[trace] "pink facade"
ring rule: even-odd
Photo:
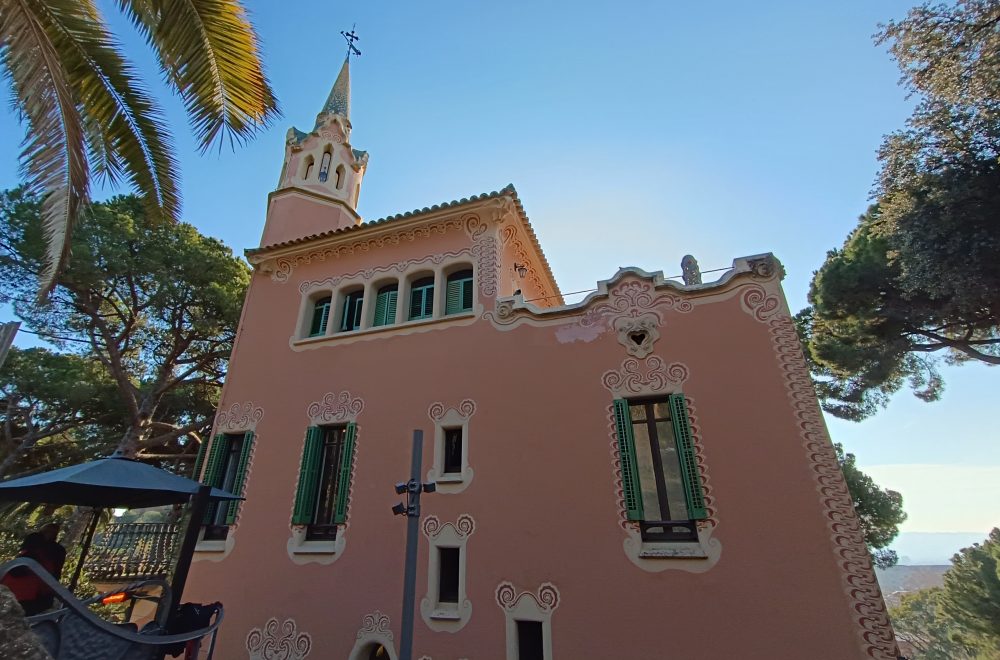
[[[287,163],[321,147],[328,128],[347,162],[352,155],[347,130],[338,133],[330,117],[308,136],[290,136],[280,205],[273,194],[262,247],[248,253],[255,269],[216,425],[216,438],[242,439],[248,446],[241,485],[246,500],[229,524],[220,516],[197,552],[187,598],[223,601],[227,610],[218,649],[221,658],[397,658],[400,636],[405,520],[389,510],[399,500],[392,485],[408,478],[412,430],[424,430],[423,479],[438,482],[438,492],[423,496],[413,657],[437,660],[528,658],[895,658],[895,642],[847,492],[818,408],[780,283],[783,269],[770,254],[740,259],[717,282],[685,285],[636,269],[621,269],[578,305],[564,305],[513,188],[364,225],[344,221],[356,203],[356,189],[348,185],[342,202],[327,203],[320,188],[300,195]],[[303,475],[310,427],[349,458],[344,479]],[[677,401],[669,422],[650,424],[648,433],[679,434],[652,469],[644,461],[642,402]],[[636,457],[622,456],[623,423],[634,429]],[[691,430],[690,467],[684,468],[683,429]],[[615,400],[632,404],[625,423],[615,417]],[[395,314],[379,302],[395,284]],[[471,290],[448,285],[471,270]],[[331,305],[320,333],[317,314],[327,296]],[[314,484],[315,501],[303,500],[303,484]],[[630,493],[644,502],[641,516],[629,502]],[[328,494],[332,517],[319,520]],[[648,521],[681,521],[655,528]]]

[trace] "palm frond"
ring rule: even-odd
[[[88,201],[88,170],[84,127],[73,96],[71,84],[43,15],[47,5],[36,0],[0,0],[0,56],[5,76],[10,80],[18,106],[28,127],[21,156],[21,169],[29,191],[45,195],[42,209],[43,227],[47,242],[46,265],[40,276],[40,296],[44,296],[54,287],[57,275],[68,258],[71,232],[80,207]]]
[[[120,6],[157,52],[165,77],[182,98],[202,151],[206,150],[218,139],[245,141],[280,115],[277,102],[261,64],[256,34],[239,0],[117,0]]]
[[[136,76],[132,67],[123,57],[119,45],[110,33],[92,0],[74,0],[65,6],[51,2],[48,17],[55,43],[63,57],[69,79],[84,116],[88,147],[94,172],[114,182],[124,178],[144,195],[149,212],[176,220],[180,210],[176,166],[166,127],[159,110]]]

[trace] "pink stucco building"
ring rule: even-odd
[[[204,481],[243,492],[246,501],[210,512],[192,569],[189,598],[224,601],[227,613],[219,648],[220,658],[345,659],[398,658],[406,522],[389,510],[399,499],[392,486],[408,477],[412,430],[424,430],[423,477],[438,487],[422,499],[413,659],[458,660],[669,658],[895,658],[893,635],[846,488],[825,428],[780,283],[783,267],[770,253],[740,258],[717,281],[702,283],[693,263],[686,263],[685,284],[634,268],[621,268],[578,304],[565,304],[514,187],[373,221],[363,221],[355,211],[369,156],[351,146],[349,71],[347,63],[310,132],[289,131],[280,184],[270,193],[261,245],[247,252],[254,271],[211,444],[198,463]]]

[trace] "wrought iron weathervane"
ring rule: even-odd
[[[340,31],[340,33],[345,39],[348,45],[347,58],[349,59],[352,54],[359,57],[363,53],[353,44],[360,39],[355,32],[356,24],[353,24],[350,32]]]

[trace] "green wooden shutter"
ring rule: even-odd
[[[317,481],[319,476],[323,444],[323,428],[316,426],[312,426],[307,429],[303,451],[300,472],[292,518],[292,524],[308,524],[312,522],[318,489]]]
[[[473,281],[471,278],[462,281],[462,290],[461,303],[463,311],[468,311],[472,309],[473,305]]]
[[[398,290],[393,290],[389,292],[387,301],[385,319],[386,317],[386,325],[394,324],[396,319]]]
[[[411,297],[409,315],[410,320],[418,318],[422,315],[423,303],[423,298],[424,288],[416,289],[411,291]]]
[[[323,302],[317,302],[314,306],[313,315],[310,330],[310,336],[317,336],[325,334],[329,318],[330,304],[330,298],[325,298]]]
[[[242,495],[245,482],[247,469],[254,439],[254,433],[250,431],[245,433],[233,484],[232,491],[234,495]],[[241,502],[239,501],[233,501],[228,504],[228,511],[226,517],[226,524],[234,524]]]
[[[669,404],[672,422],[679,453],[680,463],[686,501],[690,519],[699,520],[708,518],[700,476],[698,469],[691,428],[684,394],[674,394],[669,397]]]
[[[217,487],[222,471],[225,456],[228,452],[230,439],[225,434],[218,434],[213,439],[209,453],[209,456],[202,483],[210,486]]]
[[[446,314],[454,314],[463,311],[462,304],[462,288],[463,280],[455,280],[453,281],[448,281],[446,287]]]
[[[345,331],[349,329],[350,309],[351,297],[347,296],[344,301],[342,317],[342,320],[340,328],[341,331]]]
[[[628,402],[624,399],[615,399],[614,404],[614,412],[617,429],[622,481],[627,516],[628,520],[639,521],[644,520],[644,514],[639,479],[638,475],[633,432]]]
[[[356,434],[356,424],[352,422],[347,425],[344,438],[340,461],[338,483],[338,489],[333,523],[340,524],[346,521],[353,456]]]
[[[198,450],[191,477],[195,480],[199,480],[209,442],[205,441],[200,441]]]
[[[387,324],[387,315],[386,315],[388,303],[389,292],[380,292],[377,296],[373,322],[372,326],[381,326]]]

